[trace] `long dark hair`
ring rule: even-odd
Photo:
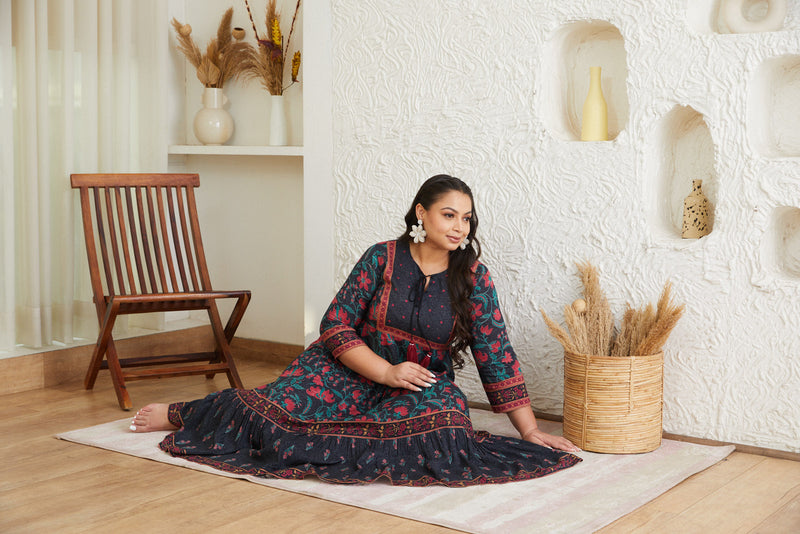
[[[427,210],[444,195],[452,191],[456,191],[467,195],[471,201],[472,209],[468,238],[469,242],[465,249],[458,248],[449,253],[448,273],[448,290],[452,308],[456,316],[454,328],[449,342],[451,358],[456,369],[464,366],[464,350],[472,343],[471,324],[471,305],[469,299],[474,287],[472,273],[472,268],[480,256],[481,250],[476,234],[479,222],[472,192],[468,185],[458,178],[443,174],[431,177],[422,184],[405,216],[406,232],[398,239],[410,244],[412,240],[409,233],[417,222],[416,207],[419,203]]]

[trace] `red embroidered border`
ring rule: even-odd
[[[383,440],[414,436],[445,428],[463,428],[469,436],[473,436],[473,430],[469,418],[457,410],[446,410],[390,422],[378,422],[366,420],[358,421],[317,421],[307,422],[294,419],[288,412],[278,405],[256,394],[246,391],[239,391],[236,396],[248,407],[286,431],[307,433],[314,435],[324,435]]]
[[[524,382],[524,377],[520,375],[515,376],[510,378],[499,382],[487,384],[484,385],[484,388],[487,393],[497,391],[504,389],[509,388]]]

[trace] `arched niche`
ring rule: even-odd
[[[627,124],[629,112],[627,89],[627,63],[623,37],[615,26],[605,21],[591,20],[567,24],[556,30],[546,44],[541,78],[543,82],[543,97],[541,101],[541,114],[548,128],[555,137],[564,140],[580,140],[582,108],[589,89],[590,67],[599,66],[602,70],[602,89],[608,110],[609,141],[615,139]]]
[[[651,177],[645,184],[645,190],[650,199],[649,222],[653,235],[660,238],[681,240],[684,198],[692,192],[693,180],[702,180],[702,188],[711,205],[711,225],[713,230],[713,208],[716,204],[718,182],[714,165],[715,157],[715,146],[709,129],[703,115],[690,106],[676,105],[663,119],[656,133],[652,156],[655,160],[654,172],[647,174]],[[696,240],[683,240],[687,242]]]
[[[800,207],[784,206],[774,210],[762,247],[762,259],[766,267],[780,273],[786,277],[800,279]]]
[[[687,0],[686,16],[688,27],[700,34],[718,33],[723,34],[759,33],[784,30],[787,17],[788,0]]]
[[[800,121],[800,55],[785,55],[766,60],[757,68],[749,89],[747,112],[747,128],[749,140],[756,151],[767,157],[800,157],[800,131],[797,127]]]

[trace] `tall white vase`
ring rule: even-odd
[[[269,136],[269,145],[274,146],[285,146],[288,142],[287,124],[284,95],[270,95],[271,101]]]
[[[194,133],[198,140],[205,145],[221,145],[228,141],[232,135],[234,128],[234,122],[231,115],[224,107],[228,100],[221,88],[210,88],[206,87],[202,95],[203,106],[195,116],[193,124]]]

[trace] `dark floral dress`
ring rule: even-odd
[[[159,446],[168,453],[233,473],[293,479],[314,475],[325,481],[339,483],[366,483],[385,477],[391,484],[417,486],[432,485],[463,486],[524,480],[549,474],[580,462],[580,457],[522,441],[472,429],[466,397],[455,384],[447,343],[454,321],[448,295],[446,272],[431,275],[428,285],[405,242],[391,241],[375,245],[366,251],[329,307],[321,324],[321,337],[307,348],[274,382],[251,390],[226,389],[195,401],[169,405],[169,419],[181,429],[167,436]],[[519,364],[508,339],[493,283],[486,268],[478,262],[474,269],[475,287],[471,297],[474,343],[471,348],[485,390],[494,411],[503,412],[530,405]],[[434,372],[437,383],[419,392],[393,388],[370,381],[341,364],[337,358],[347,350],[363,344],[394,365],[411,359]]]

